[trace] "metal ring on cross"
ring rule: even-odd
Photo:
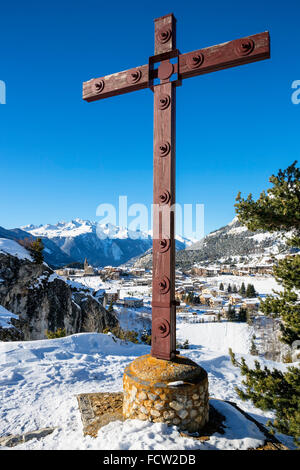
[[[159,197],[159,201],[161,205],[168,204],[171,198],[170,192],[168,190],[164,190],[164,191],[160,193]]]
[[[160,157],[164,157],[168,155],[170,151],[171,147],[170,143],[167,141],[163,141],[158,144],[158,148],[157,149]]]
[[[170,100],[171,102],[170,96],[167,94],[160,94],[158,100],[158,106],[160,110],[165,110],[170,104]]]
[[[169,26],[163,26],[157,33],[157,38],[160,43],[163,44],[169,41],[172,35],[172,32]]]
[[[98,79],[93,82],[93,88],[96,94],[97,93],[101,93],[103,90],[105,86],[105,84],[104,80],[100,79],[100,80]]]
[[[169,239],[161,239],[159,242],[159,251],[160,253],[164,253],[169,250],[169,249],[171,245],[171,240]]]
[[[188,67],[191,69],[195,69],[199,68],[202,64],[204,60],[204,55],[201,53],[193,53],[188,56],[187,61]]]
[[[163,338],[169,335],[170,333],[170,324],[167,319],[157,317],[159,318],[154,319],[153,322],[153,329],[152,327],[153,333],[155,332],[159,337]]]
[[[161,294],[166,294],[169,292],[170,288],[170,281],[168,277],[167,276],[163,276],[163,277],[157,280],[157,283],[160,295]]]
[[[235,49],[239,56],[240,55],[245,55],[243,56],[250,54],[254,49],[255,45],[253,40],[249,38],[244,38],[246,39],[240,39],[236,41],[236,45]]]
[[[131,84],[137,83],[141,78],[142,77],[142,73],[140,69],[134,69],[129,72],[127,76],[127,82]]]

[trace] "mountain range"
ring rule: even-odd
[[[35,237],[41,237],[46,247],[45,260],[52,254],[56,258],[56,251],[58,248],[67,261],[63,264],[74,262],[83,262],[86,257],[90,265],[97,267],[108,265],[116,266],[122,264],[135,257],[139,256],[144,253],[152,247],[152,241],[151,232],[133,231],[110,224],[101,224],[87,220],[77,219],[67,222],[60,222],[56,224],[37,225],[29,225],[21,227],[22,231]],[[189,240],[178,236],[176,243],[176,249],[183,249],[193,242]],[[63,265],[55,260],[56,259],[52,259],[50,265]],[[53,253],[47,253],[54,246]],[[52,243],[50,247],[48,242]]]
[[[108,265],[116,266],[127,263],[142,267],[151,267],[152,259],[152,232],[131,231],[111,224],[101,224],[78,218],[69,222],[58,222],[57,224],[29,225],[10,230],[0,227],[0,238],[18,240],[30,237],[41,237],[44,245],[44,259],[52,267],[58,267],[77,262],[82,263],[86,257],[90,265],[97,267]],[[236,216],[229,224],[211,233],[198,242],[194,243],[188,239],[177,236],[176,243],[176,264],[184,269],[196,263],[220,263],[232,260],[243,262],[251,262],[254,258],[258,260],[276,253],[289,251],[280,233],[272,233],[260,231],[252,232],[240,224]]]

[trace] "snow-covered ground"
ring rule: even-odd
[[[143,449],[155,450],[168,449],[174,450],[195,449],[243,449],[260,445],[262,437],[255,427],[218,399],[233,401],[264,424],[273,414],[256,409],[250,402],[241,402],[235,391],[235,386],[240,386],[241,380],[239,369],[232,367],[227,348],[232,347],[238,358],[243,355],[251,366],[256,358],[248,354],[254,329],[246,324],[228,322],[191,324],[182,321],[177,323],[177,338],[181,343],[188,339],[191,347],[181,352],[205,368],[209,376],[210,395],[216,408],[227,417],[227,426],[225,435],[216,434],[206,442],[201,442],[181,436],[176,428],[162,424],[134,420],[112,422],[100,430],[97,439],[82,435],[82,424],[75,395],[91,392],[121,391],[123,373],[126,365],[136,357],[150,352],[150,346],[123,342],[110,335],[93,333],[77,334],[61,339],[21,342],[0,342],[0,437],[10,434],[20,434],[46,427],[56,427],[54,432],[40,440],[33,439],[17,446],[18,449]],[[127,288],[119,281],[102,282],[99,277],[87,277],[77,280],[90,289],[120,288],[122,297],[131,294],[145,298],[149,293],[149,286],[131,286]],[[115,306],[122,328],[140,330],[150,324],[150,311],[145,307],[141,309],[125,309]],[[205,280],[209,282],[229,282],[238,286],[243,282],[252,283],[260,294],[268,293],[276,286],[273,278],[222,276]],[[24,258],[29,256],[25,249],[13,241],[0,239],[0,251]],[[0,308],[0,325],[7,327],[13,314]],[[259,358],[263,364],[283,370],[288,366]],[[280,435],[280,440],[292,449],[292,439]]]
[[[54,432],[40,440],[33,439],[23,444],[18,445],[18,449],[168,449],[176,450],[191,449],[244,449],[261,443],[261,436],[253,426],[241,418],[232,410],[223,410],[228,405],[213,401],[213,405],[228,415],[228,426],[224,435],[216,434],[204,443],[180,436],[175,427],[168,428],[165,424],[138,421],[112,422],[100,430],[97,438],[83,437],[81,420],[76,399],[77,394],[91,392],[122,391],[122,376],[126,365],[136,357],[150,352],[150,347],[143,345],[123,342],[110,335],[91,333],[84,333],[58,339],[26,342],[0,342],[0,435],[18,434],[46,427],[56,427]],[[192,326],[183,324],[178,326],[178,336],[184,338],[189,337],[192,349],[181,352],[205,368],[209,375],[210,397],[233,401],[264,424],[272,414],[263,412],[247,402],[243,403],[238,399],[234,387],[241,384],[239,369],[232,367],[226,346],[232,346],[234,350],[242,353],[252,365],[255,358],[246,354],[248,341],[251,332],[246,325],[239,331],[224,324],[197,324]],[[210,338],[209,349],[204,342],[205,335]],[[275,363],[263,360],[263,363],[272,367]],[[284,437],[284,442],[291,446],[291,439]],[[277,368],[285,369],[285,365],[276,363]],[[213,326],[221,329],[213,335]],[[227,336],[226,342],[221,340],[222,335]]]
[[[26,249],[16,242],[12,240],[4,238],[0,238],[0,253],[6,253],[19,258],[20,259],[27,259],[31,261],[32,261],[32,259],[29,253]]]
[[[140,334],[146,328],[146,331],[151,330],[151,326],[152,318],[151,308],[143,307],[136,309],[127,308],[116,306],[114,306],[114,312],[118,319],[121,327],[125,330],[132,330],[136,331]]]
[[[187,338],[193,347],[212,348],[216,352],[228,354],[228,349],[231,348],[235,352],[242,354],[248,354],[250,349],[252,337],[254,333],[254,329],[245,323],[221,322],[223,323],[202,323],[198,324],[180,323],[177,327],[177,338],[182,344]]]
[[[212,284],[218,285],[222,282],[225,288],[225,290],[229,283],[232,287],[234,284],[239,288],[243,282],[247,288],[247,284],[253,284],[256,291],[260,294],[271,294],[273,289],[278,290],[282,289],[277,283],[273,276],[263,276],[265,275],[257,276],[245,276],[223,275],[218,276],[206,278],[201,277],[200,279]]]

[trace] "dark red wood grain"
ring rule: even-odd
[[[195,76],[220,70],[266,59],[270,58],[270,40],[268,31],[251,36],[210,47],[183,54],[179,56],[179,76],[183,79]],[[238,46],[241,41],[251,39],[254,43],[254,49],[247,55],[241,55],[238,51]],[[203,61],[199,68],[192,69],[188,64],[188,59],[199,53],[203,54]]]

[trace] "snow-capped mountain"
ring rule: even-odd
[[[231,262],[238,263],[252,263],[250,262],[262,263],[273,255],[278,255],[281,253],[288,253],[290,250],[286,243],[282,233],[278,232],[271,233],[266,231],[259,230],[254,232],[250,231],[238,221],[236,216],[229,224],[217,230],[212,232],[201,240],[190,246],[185,250],[180,252],[178,258],[181,263],[193,264],[195,262],[206,262],[210,263],[214,262],[221,263]]]
[[[97,266],[111,265],[116,266],[124,263],[130,259],[145,253],[152,245],[152,238],[150,233],[146,233],[139,231],[133,231],[110,224],[101,224],[87,220],[77,219],[67,222],[60,222],[54,225],[50,224],[36,226],[34,225],[28,225],[21,228],[33,236],[46,237],[56,244],[62,251],[75,261],[83,262],[86,257],[90,265]],[[177,248],[182,249],[192,242],[189,240],[177,240]]]
[[[217,230],[212,232],[201,240],[189,246],[186,250],[198,250],[205,251],[207,256],[221,258],[228,256],[240,256],[252,254],[276,254],[285,247],[285,243],[281,233],[276,231],[272,233],[260,230],[255,232],[250,231],[238,221],[237,215],[229,224]]]
[[[241,225],[236,216],[229,224],[213,232],[206,236],[201,240],[188,246],[184,249],[177,252],[176,259],[176,265],[188,269],[196,263],[203,263],[207,264],[214,263],[228,263],[232,262],[237,263],[264,263],[266,259],[273,255],[279,255],[279,253],[287,253],[291,250],[287,246],[280,232],[273,233],[262,231],[251,232],[245,226]],[[137,267],[150,267],[152,262],[152,256],[150,252],[140,256],[135,262]]]

